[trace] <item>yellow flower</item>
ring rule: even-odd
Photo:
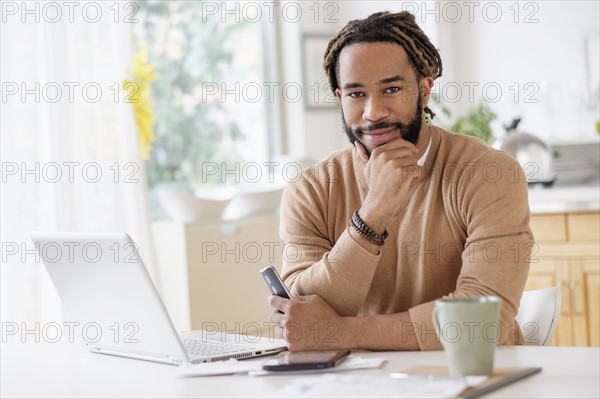
[[[134,54],[133,61],[133,81],[127,80],[123,80],[123,89],[129,93],[126,101],[132,103],[138,132],[138,137],[142,159],[146,160],[149,158],[152,147],[152,143],[155,137],[153,131],[155,116],[152,110],[151,91],[151,82],[156,79],[156,75],[155,68],[148,61],[147,51],[145,48]]]

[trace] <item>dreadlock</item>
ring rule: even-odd
[[[424,77],[431,77],[435,79],[442,75],[442,60],[437,50],[416,23],[414,15],[406,11],[392,14],[386,11],[373,14],[365,19],[351,21],[329,42],[324,57],[324,67],[332,92],[339,88],[338,78],[339,74],[339,56],[343,48],[349,45],[357,43],[392,42],[402,46],[407,53],[418,80]],[[433,119],[435,113],[427,106],[424,111]]]

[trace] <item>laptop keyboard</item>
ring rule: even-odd
[[[217,343],[215,342],[209,343],[197,340],[187,339],[182,339],[182,343],[185,350],[189,353],[194,355],[205,356],[210,356],[235,352],[253,350],[254,348],[245,347],[245,346],[232,345],[224,343]]]

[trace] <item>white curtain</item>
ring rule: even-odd
[[[1,40],[2,100],[1,125],[2,181],[1,204],[2,265],[1,274],[1,322],[31,323],[64,320],[60,303],[41,261],[34,254],[30,231],[126,231],[139,246],[141,255],[151,275],[155,277],[148,211],[147,186],[143,163],[141,159],[131,104],[127,102],[127,94],[120,89],[123,79],[132,77],[131,10],[114,8],[126,3],[96,2],[82,12],[86,3],[79,3],[70,16],[65,3],[56,3],[63,15],[57,20],[57,12],[50,8],[44,10],[45,2],[13,2],[18,8],[27,6],[31,13],[23,13],[23,9],[3,15]]]

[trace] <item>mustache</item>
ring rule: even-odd
[[[381,121],[383,122],[377,122],[363,127],[359,127],[354,130],[362,133],[366,133],[377,130],[389,128],[396,128],[400,126],[405,125],[404,124],[396,122],[396,123],[385,122]]]

